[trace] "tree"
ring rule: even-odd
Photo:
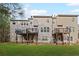
[[[23,11],[21,6],[23,5],[16,3],[0,3],[0,42],[5,42],[9,41],[10,35],[10,20],[12,19],[16,19],[18,17],[23,17]],[[17,15],[18,15],[18,16],[17,17]]]

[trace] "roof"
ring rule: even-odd
[[[79,15],[67,15],[61,14],[63,15],[58,15],[56,16],[65,17],[78,17]]]
[[[26,21],[33,20],[33,18],[28,18],[28,20],[23,19],[15,20],[10,20],[13,21]]]
[[[30,17],[39,18],[52,18],[52,16],[32,16]]]
[[[13,21],[29,21],[27,20],[10,20]]]

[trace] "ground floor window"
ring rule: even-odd
[[[44,41],[48,40],[47,36],[43,36],[42,40]]]

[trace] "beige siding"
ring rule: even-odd
[[[15,42],[16,40],[16,36],[15,29],[22,29],[26,30],[26,28],[31,28],[29,29],[36,28],[33,26],[37,25],[39,27],[35,27],[38,29],[38,41],[41,42],[51,42],[53,39],[52,34],[52,30],[54,30],[56,28],[62,28],[71,27],[71,31],[70,36],[74,37],[73,38],[73,42],[77,41],[78,37],[78,30],[77,17],[75,16],[70,15],[72,16],[65,15],[67,16],[64,15],[62,16],[56,16],[55,18],[51,16],[38,16],[32,17],[32,20],[24,21],[20,20],[22,21],[11,21],[10,24],[10,37],[12,42]],[[41,27],[44,28],[45,27],[49,27],[49,32],[41,32]],[[18,39],[21,43],[22,40],[20,35],[17,37],[19,37]],[[43,38],[47,38],[49,40],[43,40]],[[62,25],[62,27],[58,27],[58,25]],[[25,25],[21,25],[22,23],[26,23],[25,24]],[[13,25],[13,23],[14,22],[17,24]],[[26,25],[27,24],[28,22],[28,25]],[[67,35],[62,35],[65,36]],[[32,31],[31,29],[30,31]]]
[[[56,22],[56,26],[58,25],[62,25],[64,26],[60,28],[62,28],[71,27],[71,31],[70,35],[72,36],[74,41],[78,39],[78,26],[77,21],[77,17],[67,17],[63,16],[65,17],[57,17]],[[57,27],[57,28],[58,28],[59,27]]]

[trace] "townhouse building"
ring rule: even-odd
[[[31,18],[29,18],[26,20],[11,20],[10,25],[10,41],[13,42],[31,42],[31,43],[35,42],[50,43],[63,42],[68,43],[66,42],[76,43],[76,42],[78,39],[78,28],[77,19],[78,15],[58,15],[54,16],[31,16]]]

